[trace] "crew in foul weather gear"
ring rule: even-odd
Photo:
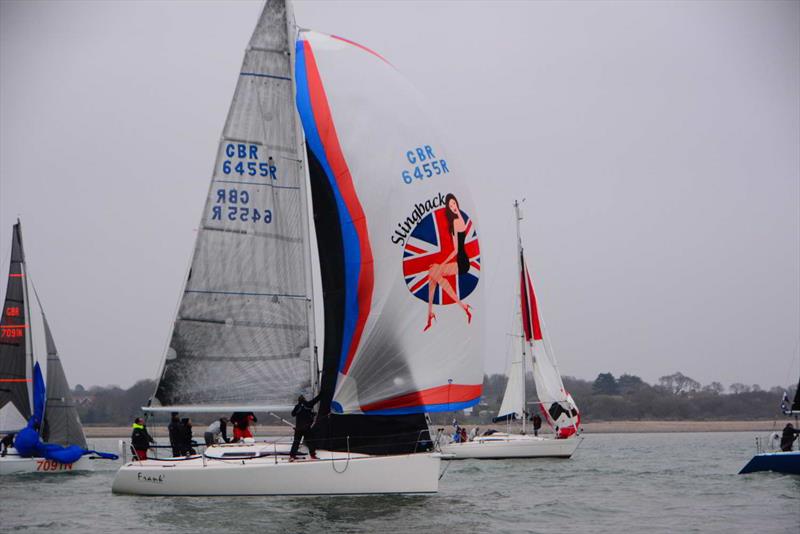
[[[319,395],[308,402],[303,395],[300,395],[297,403],[292,412],[292,416],[296,418],[295,427],[294,438],[290,453],[290,459],[295,460],[301,441],[304,441],[309,452],[311,458],[316,459],[315,447],[310,439],[310,430],[316,415],[313,409],[314,405],[319,401],[320,397]]]

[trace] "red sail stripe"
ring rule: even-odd
[[[365,215],[354,186],[351,174],[340,145],[328,101],[309,41],[304,41],[304,47],[309,93],[318,133],[324,148],[326,157],[336,180],[341,195],[345,203],[358,236],[361,260],[357,290],[358,316],[342,372],[347,374],[359,344],[371,305],[374,284],[373,259]]]
[[[22,383],[31,382],[32,380],[33,379],[23,378],[17,378],[13,379],[0,379],[0,383]]]
[[[365,46],[358,43],[342,37],[334,35],[329,35],[334,39],[342,41],[357,47],[377,57],[386,63],[394,68],[394,66],[385,58],[381,55]]]
[[[540,320],[538,312],[538,308],[534,291],[527,267],[526,268],[528,291],[530,296],[529,299],[530,304],[533,328],[533,340],[542,340],[542,332]]]
[[[482,392],[482,384],[473,385],[448,384],[406,394],[361,406],[362,411],[366,412],[371,411],[421,406],[428,405],[466,402],[479,397]]]
[[[524,336],[526,341],[530,341],[532,337],[532,332],[530,320],[530,310],[528,304],[528,294],[525,285],[525,266],[524,257],[521,252],[520,259],[521,264],[520,279],[520,294],[521,316]]]

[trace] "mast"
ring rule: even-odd
[[[520,276],[524,278],[525,267],[522,259],[523,249],[521,240],[520,223],[522,216],[519,201],[515,200],[514,202],[516,230],[517,236],[517,257]],[[526,415],[525,411],[526,405],[526,369],[525,365],[526,357],[526,341],[524,333],[520,338],[522,353],[521,367],[522,377],[522,405],[523,409],[522,418],[522,432],[524,435],[526,428]],[[520,303],[523,298],[522,291],[524,286],[520,283],[520,289],[518,295]]]
[[[306,283],[308,294],[307,306],[309,349],[309,369],[312,395],[316,396],[319,392],[319,365],[317,355],[316,333],[311,242],[311,226],[309,220],[310,215],[309,190],[310,179],[308,167],[305,163],[306,145],[299,114],[295,111],[295,132],[297,160],[300,170],[300,178],[299,182],[300,194],[302,234],[306,237],[304,250]],[[287,49],[291,58],[298,36],[298,31],[294,16],[291,0],[286,0]],[[290,62],[291,79],[296,81],[296,63],[293,56]],[[296,83],[291,83],[292,101],[296,103],[297,95]]]
[[[17,218],[18,234],[20,245],[21,260],[20,269],[22,277],[22,286],[24,321],[26,368],[26,376],[33,377],[34,360],[33,347],[31,333],[30,298],[29,298],[27,265],[25,260],[24,249],[22,240],[21,221]],[[34,406],[33,397],[33,382],[31,381],[28,386],[28,392],[30,405],[32,411]]]

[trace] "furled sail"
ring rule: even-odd
[[[26,299],[24,255],[21,232],[21,226],[18,221],[13,227],[11,246],[11,253],[6,294],[0,321],[0,431],[13,431],[24,427],[31,414],[31,363],[29,351],[25,346],[29,343],[26,331],[29,327],[27,319],[28,315]]]
[[[296,47],[297,103],[306,138],[325,298],[325,348],[322,383],[324,413],[326,399],[334,414],[365,414],[375,418],[461,409],[478,403],[482,388],[482,297],[479,228],[463,169],[449,156],[417,91],[381,55],[347,39],[311,31],[301,31]],[[379,425],[378,419],[364,425]]]
[[[316,373],[312,336],[305,173],[294,100],[292,51],[289,44],[294,42],[294,25],[288,20],[286,5],[282,0],[267,1],[247,48],[236,89],[222,135],[192,259],[153,405],[175,410],[278,409],[290,407],[299,392],[310,393]]]
[[[555,429],[560,437],[567,437],[577,432],[580,422],[580,415],[576,405],[570,394],[565,390],[552,349],[547,339],[539,313],[536,298],[523,253],[520,250],[520,278],[521,312],[524,336],[530,346],[533,360],[532,368],[538,397],[543,414],[549,425]]]

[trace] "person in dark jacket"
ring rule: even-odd
[[[245,438],[254,438],[250,429],[250,424],[258,421],[254,413],[252,412],[236,412],[231,415],[230,421],[233,426],[233,442],[237,442],[241,441]]]
[[[541,417],[537,414],[534,414],[531,419],[533,424],[534,436],[538,436],[539,430],[540,430],[542,425],[542,421]]]
[[[181,424],[178,412],[172,412],[170,422],[168,426],[169,439],[172,450],[172,456],[175,457],[181,456],[180,444],[181,442],[181,434],[180,430]]]
[[[316,414],[313,410],[314,405],[319,401],[320,397],[319,395],[310,401],[306,400],[304,396],[300,395],[296,404],[292,412],[292,416],[296,418],[295,427],[294,438],[290,453],[290,461],[294,461],[296,457],[301,441],[304,441],[309,452],[311,458],[316,459],[315,447],[310,439],[310,430]]]
[[[131,445],[136,455],[139,460],[147,460],[147,451],[151,444],[155,444],[155,440],[149,434],[142,418],[136,418],[132,426]]]
[[[784,428],[782,434],[780,445],[782,451],[787,452],[792,451],[793,444],[799,433],[800,435],[800,430],[796,430],[790,422]]]
[[[13,446],[14,441],[16,433],[12,432],[5,436],[0,441],[0,449],[3,449],[0,452],[0,457],[6,457],[8,448]]]
[[[184,456],[196,454],[196,452],[193,448],[193,438],[192,423],[190,418],[183,418],[180,422],[179,433],[180,431],[180,450],[179,455]]]

